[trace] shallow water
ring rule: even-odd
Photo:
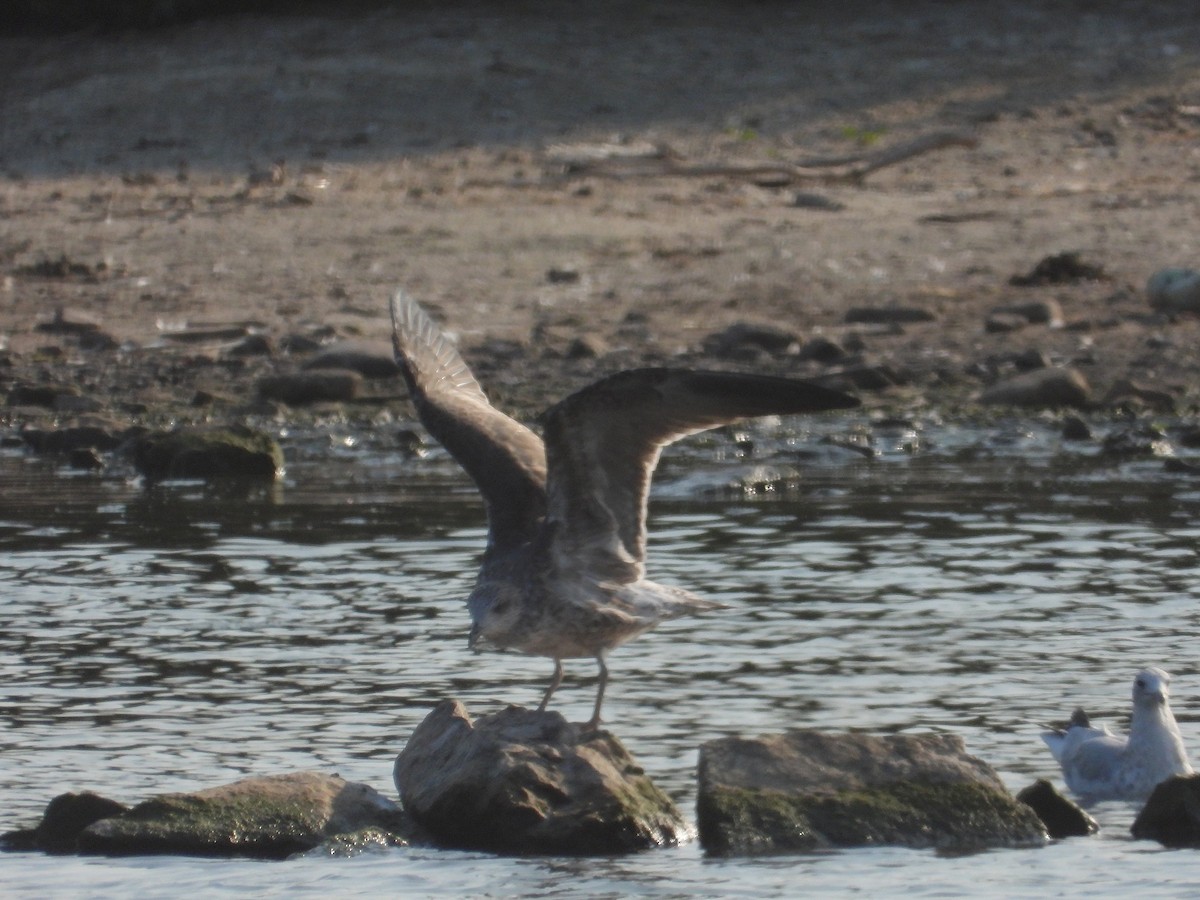
[[[1062,451],[1051,437],[1016,429],[979,452],[978,435],[938,434],[941,452],[912,456],[894,447],[873,461],[817,444],[812,434],[760,441],[749,459],[726,434],[693,441],[666,459],[652,504],[650,574],[730,605],[728,610],[668,624],[613,653],[605,720],[657,782],[691,813],[697,747],[708,739],[797,728],[957,733],[1015,789],[1058,772],[1038,737],[1039,723],[1061,721],[1077,703],[1112,725],[1124,724],[1133,671],[1157,663],[1174,673],[1174,706],[1187,743],[1200,747],[1193,697],[1200,695],[1195,639],[1200,631],[1200,481],[1166,473],[1154,462],[1106,465]],[[391,795],[391,765],[407,736],[439,699],[455,695],[475,714],[538,700],[550,674],[550,661],[509,654],[471,655],[465,648],[467,595],[484,538],[481,509],[470,486],[439,452],[416,460],[347,440],[337,455],[290,447],[288,477],[274,489],[237,490],[66,476],[18,455],[0,456],[0,583],[6,615],[0,638],[0,830],[31,824],[52,795],[90,788],[127,803],[158,792],[206,787],[247,775],[313,768],[364,781]],[[350,858],[309,857],[280,864],[162,858],[103,860],[11,854],[0,857],[0,887],[21,896],[210,895],[313,896],[756,896],[791,893],[955,896],[974,893],[1178,896],[1196,882],[1200,857],[1129,838],[1134,808],[1108,803],[1093,810],[1104,832],[1038,849],[952,858],[888,848],[751,860],[705,860],[696,844],[611,860],[515,859],[417,849],[378,850]],[[595,664],[573,660],[554,706],[576,721],[591,713]],[[768,478],[796,466],[800,482]],[[734,476],[760,489],[729,487]]]

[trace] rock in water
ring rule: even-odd
[[[1131,827],[1131,832],[1134,838],[1156,840],[1170,848],[1200,848],[1200,775],[1173,777],[1157,785]]]
[[[1099,829],[1098,823],[1085,811],[1057,791],[1049,781],[1040,779],[1032,785],[1020,791],[1017,795],[1018,800],[1032,808],[1046,827],[1051,838],[1058,839],[1075,836],[1086,836],[1096,833]]]
[[[1046,832],[1033,810],[1013,799],[991,767],[966,753],[960,737],[940,734],[878,736],[794,731],[783,735],[720,739],[701,746],[699,768],[698,821],[701,845],[713,855],[751,855],[865,845],[893,845],[961,852],[998,847],[1039,846],[1046,842]]]
[[[79,851],[109,855],[175,854],[218,857],[243,856],[279,859],[316,847],[333,838],[364,831],[400,834],[405,830],[405,820],[399,808],[370,787],[318,772],[298,772],[281,775],[247,778],[231,784],[192,793],[166,794],[151,798],[125,812],[95,822],[78,833]]]
[[[133,464],[147,479],[154,480],[181,478],[229,478],[274,481],[282,470],[284,461],[281,448],[270,435],[250,428],[237,426],[226,429],[184,428],[173,431],[152,432],[142,436],[130,447]]]
[[[616,738],[604,731],[584,733],[555,712],[535,712],[512,706],[473,722],[460,702],[447,699],[438,705],[414,732],[395,764],[395,782],[405,809],[439,846],[507,853],[597,855],[635,851],[677,843],[689,830],[675,806],[647,777]]]

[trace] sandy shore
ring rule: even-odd
[[[146,33],[0,38],[0,271],[0,388],[67,386],[85,401],[40,406],[19,392],[5,414],[10,425],[89,412],[129,418],[238,416],[252,406],[261,378],[303,365],[313,341],[386,339],[386,296],[401,284],[447,324],[499,403],[524,413],[601,373],[641,364],[721,365],[817,376],[856,367],[887,376],[865,392],[869,405],[957,409],[1024,359],[1078,367],[1099,402],[1128,379],[1187,408],[1197,401],[1200,329],[1195,317],[1165,317],[1147,304],[1145,280],[1160,267],[1200,265],[1200,23],[1184,2],[981,2],[890,4],[441,4],[329,17],[230,17]],[[727,169],[876,153],[940,132],[975,141],[920,154],[857,179],[830,177],[759,178]],[[574,172],[563,167],[563,146],[668,147],[675,165],[725,167],[713,174]],[[1091,270],[1032,285],[1012,284],[1045,257],[1070,251]],[[712,340],[735,323],[773,328],[788,339]],[[915,309],[914,321],[869,323],[852,310]],[[1055,314],[1043,323],[994,311],[1032,303]],[[394,394],[398,388],[368,383],[365,393]],[[67,328],[44,327],[60,308]],[[184,329],[196,340],[163,339]]]

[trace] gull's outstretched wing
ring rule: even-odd
[[[548,467],[549,520],[553,526],[555,564],[564,570],[578,570],[595,579],[621,584],[635,581],[643,577],[646,505],[651,478],[662,447],[678,438],[747,417],[820,411],[858,406],[857,398],[803,381],[759,375],[659,368],[624,371],[602,380],[566,398],[546,412],[543,418]]]
[[[534,432],[492,407],[458,351],[415,301],[398,290],[390,300],[394,352],[422,424],[470,475],[483,497],[489,519],[489,550],[503,551],[529,541],[546,511],[546,463],[543,442]]]

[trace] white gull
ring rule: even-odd
[[[1082,708],[1075,711],[1067,728],[1043,733],[1042,737],[1061,766],[1069,790],[1086,800],[1145,800],[1159,783],[1172,776],[1193,774],[1178,727],[1169,705],[1170,675],[1162,669],[1151,667],[1138,672],[1133,683],[1131,724],[1128,736],[1115,735],[1105,727],[1093,728]]]

